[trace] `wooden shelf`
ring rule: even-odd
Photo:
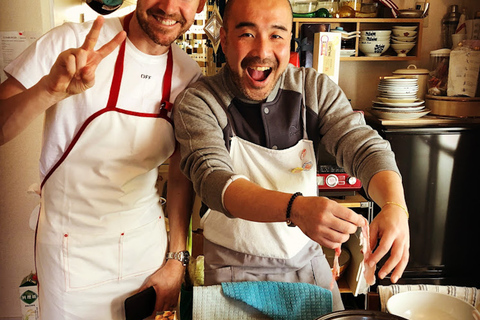
[[[350,32],[354,31],[375,30],[391,30],[392,26],[401,25],[417,25],[417,33],[416,44],[412,50],[408,53],[406,57],[398,57],[393,49],[389,48],[381,57],[366,57],[359,49],[359,38],[355,38],[355,56],[349,57],[341,57],[340,61],[401,61],[416,60],[420,59],[422,38],[423,34],[423,19],[421,18],[410,19],[404,18],[293,18],[293,30],[295,39],[300,39],[301,26],[304,24],[329,24],[331,30],[338,26],[343,27],[345,31]]]

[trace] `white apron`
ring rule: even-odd
[[[168,114],[170,106],[169,100],[173,60],[170,48],[164,82],[162,108],[159,114],[138,113],[116,108],[116,104],[122,78],[125,42],[120,47],[107,106],[87,119],[59,161],[47,175],[42,183],[41,207],[36,238],[36,263],[39,282],[40,315],[43,320],[66,319],[124,319],[123,303],[125,298],[138,290],[146,278],[163,264],[167,245],[167,237],[163,211],[155,185],[158,174],[157,168],[173,153],[175,146],[174,133]],[[127,17],[124,25],[128,27]]]
[[[304,196],[317,196],[317,190],[315,158],[313,143],[306,139],[305,122],[305,107],[303,107],[304,139],[299,141],[295,146],[281,150],[276,150],[263,147],[237,137],[234,132],[231,142],[230,154],[236,174],[243,175],[249,178],[253,182],[267,189],[291,193],[302,192]],[[297,227],[289,227],[285,222],[271,223],[261,223],[228,217],[224,214],[210,209],[202,219],[205,239],[237,252],[263,257],[283,259],[289,259],[296,255],[311,240]],[[303,166],[306,170],[300,170]]]

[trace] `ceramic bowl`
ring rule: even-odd
[[[360,41],[381,41],[390,40],[390,36],[361,36],[360,39]]]
[[[391,39],[402,41],[411,42],[415,41],[416,37],[416,36],[407,37],[399,36],[392,36]]]
[[[390,42],[387,40],[383,41],[360,41],[359,46],[360,51],[364,53],[367,56],[371,57],[375,57],[379,56],[385,52],[390,46]]]
[[[394,43],[390,45],[395,51],[397,54],[398,55],[396,56],[405,57],[410,50],[415,46],[415,43],[399,44]]]
[[[396,294],[389,298],[387,302],[387,311],[392,314],[403,317],[407,319],[411,319],[460,320],[474,320],[474,311],[478,316],[480,314],[473,306],[462,300],[453,296],[437,292],[421,291],[411,291]]]
[[[415,31],[417,28],[417,26],[393,26],[392,29],[399,29],[404,30]]]
[[[391,42],[397,44],[411,44],[416,42],[413,41],[403,41],[397,40],[393,38],[391,38]]]
[[[366,31],[361,31],[360,35],[363,36],[373,37],[390,36],[392,32],[391,30],[364,30]]]
[[[392,31],[393,35],[399,37],[411,37],[416,36],[417,32],[418,31],[413,31],[401,29],[397,29],[393,28]]]

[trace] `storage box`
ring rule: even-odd
[[[321,32],[315,34],[314,41],[313,66],[318,72],[323,73],[330,77],[331,80],[338,84],[339,76],[340,62],[341,40],[341,34],[332,32]]]
[[[31,273],[23,279],[21,283],[19,288],[21,304],[22,316],[22,320],[40,320],[39,314],[38,293],[36,274]]]

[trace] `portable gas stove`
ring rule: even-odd
[[[317,174],[318,196],[348,196],[355,195],[355,192],[360,190],[362,186],[361,180],[347,174],[344,169],[335,165],[319,165]]]

